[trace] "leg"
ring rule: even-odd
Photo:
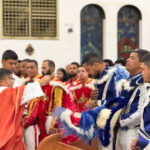
[[[130,145],[133,139],[134,139],[138,136],[137,135],[138,128],[129,129],[127,130],[123,130],[120,128],[119,128],[117,136],[116,149],[117,150],[130,150]]]
[[[98,140],[98,150],[113,150],[113,133],[111,133],[111,136],[109,145],[106,147],[102,146],[101,142]]]
[[[30,126],[26,129],[24,131],[24,140],[27,150],[35,150],[35,147],[38,146],[39,136],[40,132],[37,126],[38,125],[33,125],[31,126]]]

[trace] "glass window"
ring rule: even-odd
[[[128,58],[130,53],[134,49],[138,48],[139,46],[139,21],[141,18],[141,14],[139,10],[136,7],[132,6],[128,5],[130,6],[125,6],[121,8],[118,14],[118,58]]]
[[[103,20],[105,17],[103,9],[97,5],[88,5],[84,7],[81,12],[81,62],[84,55],[85,55],[90,52],[94,52],[102,55],[103,45]]]

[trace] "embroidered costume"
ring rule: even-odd
[[[120,92],[119,92],[122,97],[124,97],[128,104],[127,105],[123,110],[119,120],[120,128],[118,129],[116,145],[116,150],[121,150],[119,149],[125,150],[129,149],[130,145],[130,144],[135,137],[136,139],[138,128],[139,128],[142,110],[145,100],[145,95],[146,93],[145,88],[143,84],[143,78],[141,73],[129,78],[127,81],[123,82],[122,81],[122,86],[118,86],[120,90]]]
[[[149,119],[150,111],[150,84],[148,83],[145,84],[145,89],[147,92],[146,100],[144,106],[143,105],[143,110],[142,114],[140,127],[139,132],[139,144],[141,149],[144,150],[142,149],[146,150],[150,149],[150,129],[149,131],[150,125],[150,117]]]
[[[71,93],[72,91],[74,101],[76,105],[80,111],[81,112],[87,110],[87,106],[89,103],[91,99],[90,100],[90,95],[93,88],[94,90],[93,81],[92,83],[93,79],[89,78],[88,78],[86,82],[84,83],[83,84],[79,78],[76,82],[77,82],[77,84],[71,87],[70,88]]]

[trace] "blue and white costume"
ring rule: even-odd
[[[103,149],[112,150],[112,128],[110,129],[111,120],[116,112],[124,107],[125,103],[124,99],[120,98],[115,98],[117,94],[116,91],[116,83],[121,79],[127,79],[129,75],[125,68],[121,67],[118,64],[117,66],[112,68],[106,67],[104,71],[101,74],[99,78],[93,81],[93,84],[96,85],[99,90],[99,94],[98,97],[99,103],[98,101],[100,107],[98,107],[93,110],[82,112],[81,117],[80,123],[78,127],[73,126],[71,123],[70,117],[72,113],[71,111],[64,109],[58,109],[55,113],[57,117],[62,123],[63,127],[65,128],[64,131],[67,131],[68,135],[74,133],[78,136],[85,140],[87,140],[91,142],[95,136],[98,136],[103,146],[102,147]],[[106,123],[105,127],[101,128],[97,126],[97,118],[99,118],[99,113],[103,110],[107,110],[110,109],[108,116],[105,123]],[[113,106],[113,104],[117,104],[117,106],[115,107],[110,107]],[[104,138],[101,136],[103,134]]]
[[[116,84],[119,80],[123,79],[127,79],[129,76],[129,74],[125,68],[117,64],[116,67],[113,67],[111,68],[107,66],[106,67],[99,77],[98,79],[93,80],[93,84],[97,87],[99,91],[98,98],[97,97],[98,101],[98,106],[100,106],[104,104],[105,102],[110,100],[111,99],[116,97],[117,96],[116,91]]]
[[[98,102],[98,106],[101,106],[105,104],[105,103],[110,101],[111,99],[116,97],[117,95],[116,88],[116,84],[117,84],[119,80],[124,79],[126,80],[128,78],[129,74],[125,68],[117,64],[116,67],[109,68],[108,65],[105,69],[101,74],[98,79],[96,79],[94,80],[94,84],[97,85],[98,90],[99,88]],[[111,137],[110,144],[106,146],[106,149],[112,150],[112,145],[113,131],[109,131],[111,132]],[[101,149],[105,150],[105,146],[104,148],[103,144],[99,143],[99,149]]]
[[[144,150],[149,150],[150,148],[150,83],[146,83],[145,86],[145,87],[147,91],[146,101],[144,105],[142,114],[140,127],[139,132],[139,144],[141,149]]]
[[[124,97],[128,104],[127,105],[123,110],[119,120],[120,127],[119,127],[117,135],[116,148],[116,150],[130,150],[130,144],[134,138],[135,139],[137,137],[138,127],[139,129],[141,117],[143,105],[144,105],[146,92],[145,87],[143,83],[143,78],[141,73],[129,78],[127,81],[123,82],[119,89],[121,90],[118,92],[121,97]],[[119,85],[121,82],[120,80],[120,82]]]

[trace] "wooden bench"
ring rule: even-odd
[[[47,137],[40,142],[38,147],[37,150],[83,150],[79,148],[74,146],[62,143],[61,140],[62,136],[61,133],[56,133],[58,134],[53,134]]]
[[[69,145],[70,145],[80,148],[84,150],[98,150],[98,141],[97,140],[99,139],[95,138],[90,146],[89,144],[88,146],[88,143],[83,141],[80,139],[78,141],[70,143]]]
[[[80,138],[78,141],[70,143],[71,144],[66,144],[61,142],[62,136],[62,134],[60,133],[55,133],[57,134],[53,134],[47,137],[39,143],[38,149],[36,150],[98,150],[98,145],[97,138],[94,139],[92,143],[93,144],[89,146],[88,143],[83,142]]]

